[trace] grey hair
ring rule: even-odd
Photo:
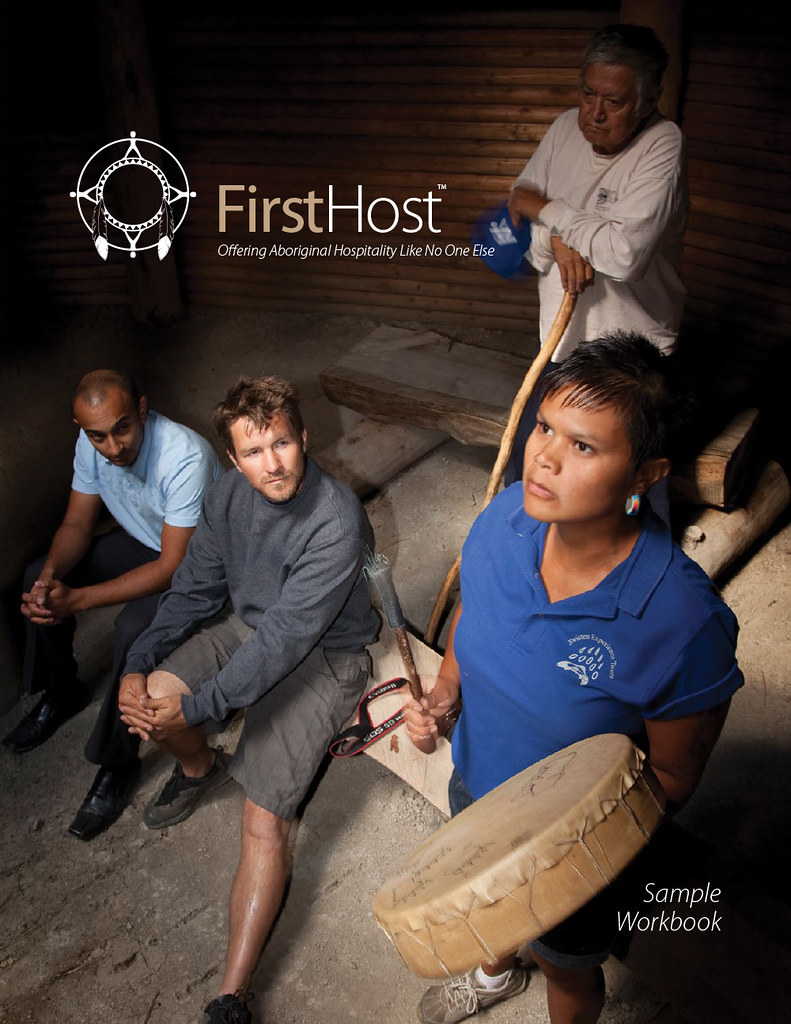
[[[584,53],[581,72],[581,80],[590,65],[626,65],[634,70],[638,104],[638,108],[642,113],[645,105],[652,97],[656,101],[660,95],[662,79],[669,60],[667,50],[649,27],[626,24],[616,24],[603,27],[592,36]]]

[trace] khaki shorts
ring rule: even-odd
[[[245,711],[243,729],[229,770],[253,803],[286,820],[293,819],[334,739],[355,710],[371,671],[371,659],[367,652],[350,652],[329,650],[316,646],[294,670]],[[234,652],[255,633],[227,608],[217,616],[205,622],[201,629],[162,662],[158,668],[179,677],[194,693],[226,664]]]

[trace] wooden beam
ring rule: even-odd
[[[498,446],[513,398],[520,386],[530,361],[522,358],[454,342],[434,332],[418,332],[382,326],[320,374],[320,383],[332,401],[383,421],[409,424],[447,433],[463,443]]]

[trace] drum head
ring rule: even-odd
[[[661,787],[644,762],[645,756],[625,735],[607,734],[580,741],[520,772],[445,824],[407,860],[400,872],[383,885],[372,904],[375,917],[412,970],[425,978],[456,974],[482,962],[493,962],[548,931],[609,885],[646,845],[663,817],[664,797]]]

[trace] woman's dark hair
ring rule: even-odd
[[[649,458],[664,457],[672,458],[677,451],[678,441],[689,421],[691,412],[691,395],[674,356],[663,355],[647,338],[636,333],[609,332],[596,339],[583,342],[562,362],[553,367],[546,375],[541,396],[542,400],[570,388],[563,402],[564,406],[592,409],[608,406],[616,409],[621,415],[632,450],[635,469]]]

